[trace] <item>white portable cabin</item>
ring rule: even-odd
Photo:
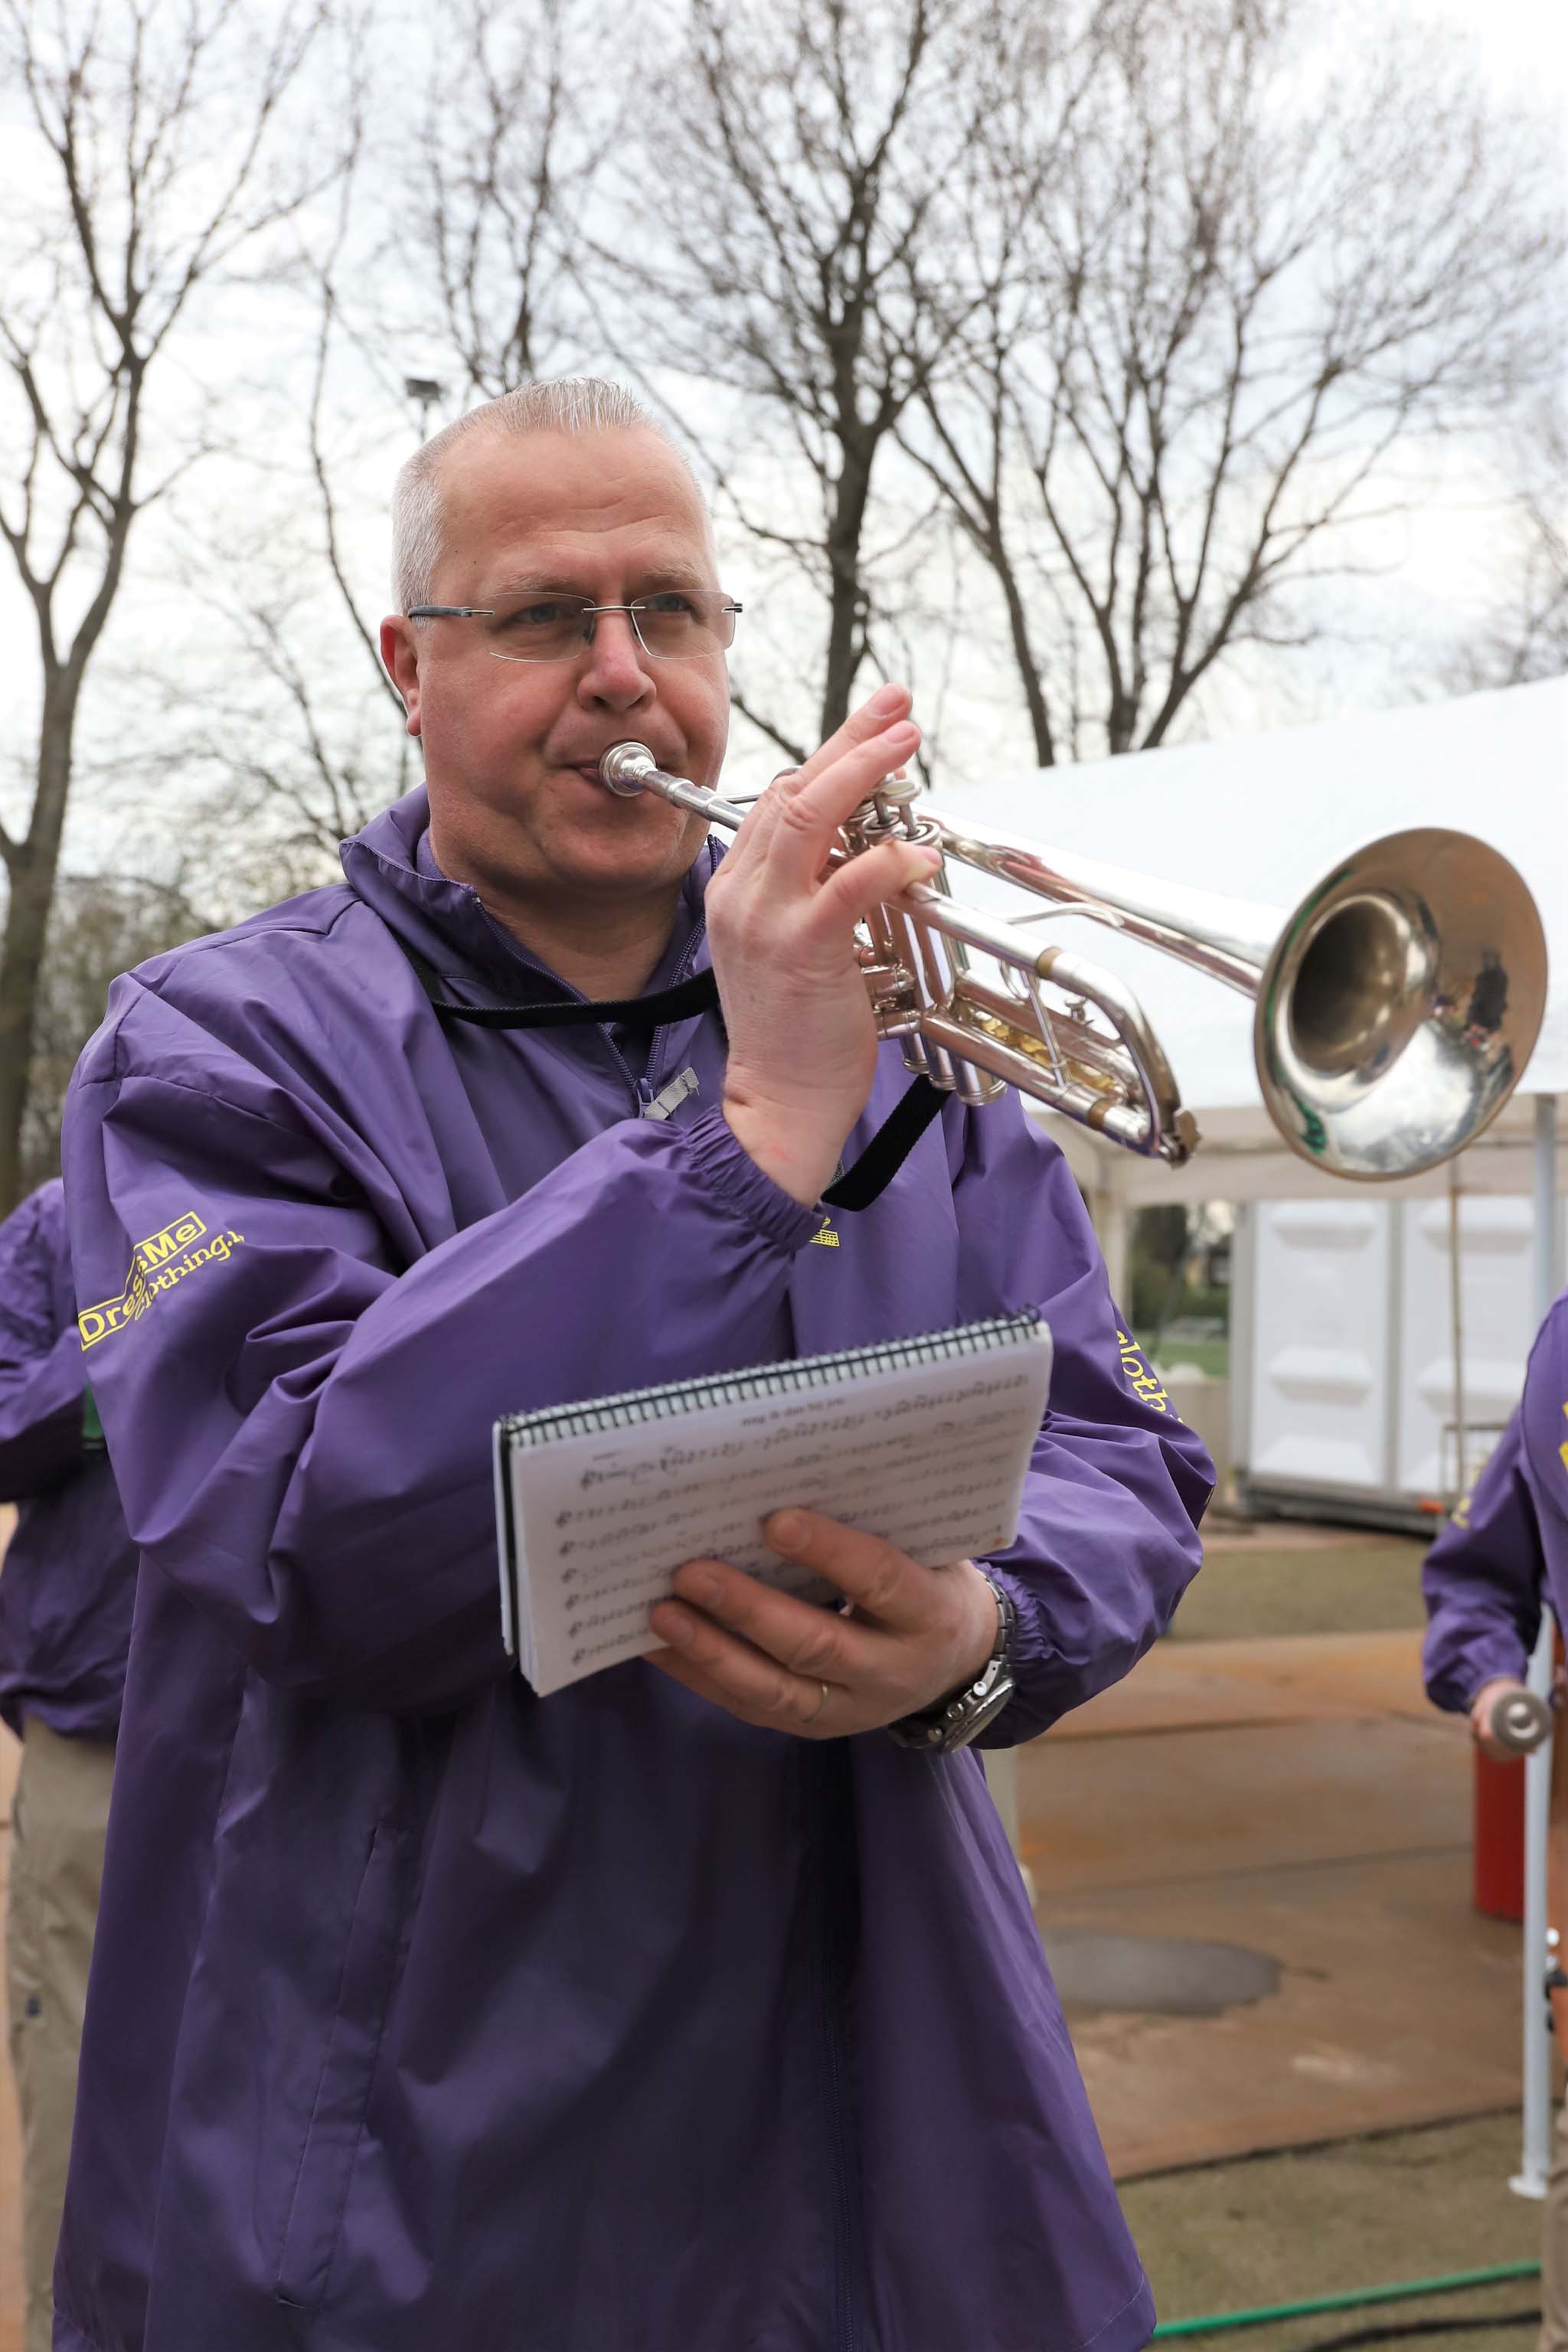
[[[1447,1168],[1394,1184],[1354,1184],[1320,1175],[1284,1146],[1264,1112],[1253,1068],[1250,1000],[1093,922],[1065,917],[1058,935],[1132,985],[1151,1016],[1205,1139],[1181,1171],[1108,1145],[1066,1119],[1047,1118],[1091,1203],[1118,1296],[1125,1296],[1126,1225],[1135,1207],[1166,1202],[1227,1201],[1237,1205],[1231,1370],[1232,1455],[1254,1507],[1419,1525],[1473,1472],[1518,1397],[1531,1339],[1559,1284],[1563,1236],[1555,1145],[1568,1078],[1568,678],[1286,732],[1182,747],[942,790],[940,803],[1016,833],[1178,882],[1291,908],[1347,847],[1415,824],[1449,825],[1489,840],[1520,868],[1543,914],[1553,971],[1547,1016],[1523,1085],[1487,1134]],[[996,887],[958,867],[953,887],[981,903],[998,904]],[[1458,1295],[1450,1277],[1450,1232],[1460,1234]]]

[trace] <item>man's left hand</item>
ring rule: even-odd
[[[979,1676],[995,1644],[998,1611],[994,1592],[973,1560],[934,1570],[922,1567],[892,1546],[820,1514],[791,1508],[772,1515],[762,1530],[771,1549],[828,1577],[855,1606],[847,1615],[773,1591],[727,1563],[705,1559],[686,1563],[673,1580],[678,1599],[658,1603],[650,1613],[653,1629],[668,1646],[648,1661],[694,1692],[749,1723],[821,1740],[879,1728],[932,1705]]]

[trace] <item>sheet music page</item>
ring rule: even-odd
[[[1044,1325],[986,1353],[867,1373],[840,1384],[715,1405],[638,1426],[566,1437],[514,1450],[509,1462],[521,1591],[520,1657],[528,1678],[540,1696],[659,1646],[647,1621],[650,1605],[669,1592],[675,1569],[693,1557],[722,1558],[775,1587],[821,1600],[837,1589],[766,1549],[759,1527],[770,1511],[791,1505],[814,1508],[888,1539],[930,1567],[1003,1549],[1016,1538],[1023,1483],[1046,1403],[1052,1349]]]

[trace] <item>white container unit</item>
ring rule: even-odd
[[[1459,1199],[1462,1395],[1455,1392],[1448,1201],[1380,1202],[1362,1196],[1256,1203],[1239,1213],[1233,1312],[1233,1387],[1238,1497],[1258,1514],[1321,1515],[1426,1528],[1474,1475],[1517,1402],[1536,1325],[1531,1205],[1528,1199],[1475,1194]]]

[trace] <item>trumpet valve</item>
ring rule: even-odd
[[[914,841],[938,841],[937,827],[917,820],[911,814],[911,803],[920,796],[923,787],[917,778],[890,776],[883,780],[873,794],[860,803],[847,821],[845,831],[856,847],[864,848],[897,835]]]
[[[954,1057],[955,1090],[962,1101],[973,1108],[983,1108],[1007,1094],[1008,1085],[1003,1078],[975,1065]]]
[[[900,961],[863,956],[861,968],[879,1037],[908,1036],[918,1028],[921,1011],[919,994],[913,976]]]

